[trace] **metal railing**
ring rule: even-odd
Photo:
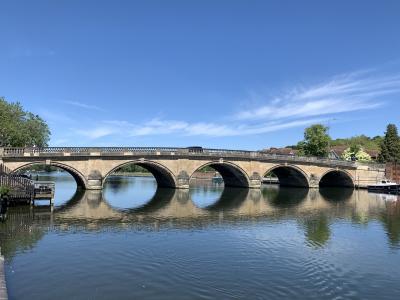
[[[9,188],[10,192],[8,195],[9,199],[32,199],[34,195],[34,186],[33,181],[27,178],[21,177],[20,175],[11,173],[11,170],[2,164],[0,164],[0,186],[3,186]]]
[[[0,157],[9,157],[38,156],[67,156],[65,155],[76,156],[96,155],[105,156],[130,155],[139,155],[143,156],[150,155],[167,155],[197,157],[202,157],[206,156],[210,157],[227,158],[242,158],[260,160],[274,160],[292,162],[323,164],[338,166],[356,167],[359,163],[348,161],[316,157],[310,157],[291,155],[270,154],[262,151],[232,150],[226,149],[211,149],[205,148],[195,149],[179,147],[53,147],[39,148],[35,147],[31,148],[18,148],[6,147],[0,149]],[[369,166],[382,167],[379,165],[370,163]]]

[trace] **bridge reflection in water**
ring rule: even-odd
[[[63,184],[56,187],[55,205],[52,212],[49,206],[10,207],[7,221],[0,223],[0,239],[1,251],[6,260],[6,276],[10,298],[21,299],[43,299],[44,291],[47,299],[70,299],[77,295],[81,298],[124,299],[159,299],[161,295],[168,295],[175,299],[220,298],[250,298],[266,298],[271,299],[294,298],[298,295],[306,295],[313,299],[331,299],[351,295],[358,299],[376,298],[393,299],[400,294],[398,286],[400,254],[400,206],[396,196],[369,194],[363,190],[324,188],[319,189],[285,188],[273,185],[255,189],[227,188],[204,182],[192,185],[190,190],[157,189],[154,179],[148,178],[115,178],[107,183],[103,191],[78,191],[72,195],[74,181],[67,181],[62,173],[57,173],[54,180]]]
[[[123,209],[116,208],[109,204],[100,191],[78,191],[72,199],[63,205],[55,208],[52,214],[54,221],[83,220],[81,221],[102,220],[127,221],[133,222],[137,220],[176,220],[178,224],[180,220],[188,219],[211,221],[217,217],[218,221],[222,219],[231,220],[246,217],[271,217],[275,218],[284,217],[291,217],[295,218],[300,214],[318,214],[327,213],[328,215],[346,218],[356,216],[363,219],[375,216],[397,203],[385,201],[385,195],[370,194],[365,191],[355,191],[348,189],[325,188],[320,190],[310,190],[291,188],[280,188],[276,186],[270,186],[261,190],[253,190],[237,188],[225,188],[213,204],[201,207],[194,202],[190,190],[175,190],[158,188],[152,198],[146,203],[138,207]]]
[[[174,227],[179,228],[229,224],[248,222],[285,222],[292,220],[297,222],[311,246],[319,248],[330,240],[330,225],[338,220],[364,224],[373,221],[381,222],[392,245],[398,246],[400,239],[400,201],[387,201],[386,195],[369,194],[365,191],[358,191],[350,189],[328,188],[317,190],[310,190],[299,188],[284,188],[276,186],[267,186],[260,190],[236,188],[214,189],[214,195],[220,195],[210,204],[204,205],[193,200],[198,192],[202,192],[200,188],[192,190],[180,190],[157,188],[152,198],[139,206],[128,208],[119,208],[112,205],[104,195],[102,191],[78,190],[69,201],[52,209],[46,206],[40,207],[16,207],[10,208],[7,221],[0,225],[2,252],[7,256],[21,248],[30,247],[49,230],[61,231],[78,230],[102,230],[108,228],[144,227],[148,231]],[[8,240],[7,236],[14,236]]]

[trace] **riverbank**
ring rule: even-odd
[[[7,300],[8,298],[6,283],[5,278],[4,261],[4,257],[3,257],[0,252],[0,300]],[[0,250],[1,252],[1,248]]]
[[[137,177],[149,177],[154,176],[149,172],[116,172],[111,175],[118,176]],[[214,171],[209,171],[211,172],[195,172],[192,177],[194,179],[204,179],[211,180],[214,176],[218,175],[218,173]]]
[[[149,172],[116,172],[111,175],[117,176],[121,176],[136,177],[149,177],[154,176]]]

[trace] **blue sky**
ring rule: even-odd
[[[0,95],[11,101],[20,101],[26,109],[33,111],[48,121],[52,132],[51,146],[182,146],[199,145],[216,148],[255,149],[293,144],[302,139],[304,128],[313,123],[329,124],[331,137],[347,137],[358,134],[382,135],[388,122],[400,125],[400,1],[250,1],[72,1],[0,1]]]

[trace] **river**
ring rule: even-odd
[[[0,224],[1,251],[4,258],[9,299],[295,299],[400,299],[400,199],[396,202],[397,196],[388,196],[347,189],[308,190],[267,185],[260,190],[225,188],[220,184],[198,180],[187,190],[158,189],[153,177],[132,177],[112,176],[106,183],[103,191],[77,191],[74,179],[65,172],[42,174],[41,179],[56,181],[55,205],[52,210],[44,201],[34,207],[22,206],[9,208],[7,220]]]

